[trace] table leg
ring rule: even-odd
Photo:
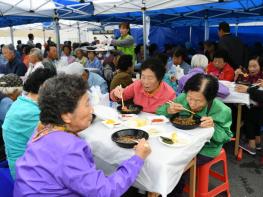
[[[237,107],[238,107],[237,114],[237,118],[236,131],[235,146],[234,152],[235,156],[237,156],[239,147],[240,133],[241,122],[242,108],[241,104],[238,104]]]
[[[193,162],[190,168],[190,180],[189,187],[190,185],[189,190],[189,196],[191,197],[195,197],[196,187],[196,158],[195,158],[191,161]]]

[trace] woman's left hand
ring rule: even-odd
[[[214,127],[214,123],[212,117],[205,117],[205,116],[201,118],[201,122],[200,127],[205,128]]]
[[[248,87],[249,86],[239,84],[237,86],[236,84],[235,91],[236,91],[240,93],[247,93]]]

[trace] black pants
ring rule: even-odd
[[[169,195],[168,193],[168,197],[181,197],[183,194],[183,190],[186,182],[187,176],[187,172],[183,174],[177,185]],[[197,167],[205,164],[211,161],[212,159],[213,161],[213,158],[204,156],[199,154],[198,156],[197,154]]]
[[[241,129],[242,133],[244,133],[247,139],[251,140],[255,139],[255,136],[260,136],[260,132],[261,126],[263,122],[263,108],[261,107],[252,107],[248,108],[246,105],[243,109],[242,113],[244,124]]]

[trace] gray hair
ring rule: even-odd
[[[2,47],[2,51],[4,49],[7,49],[15,54],[16,51],[14,45],[12,44],[7,44],[9,45],[5,45]]]
[[[208,60],[206,56],[201,54],[197,54],[193,56],[191,62],[191,66],[194,67],[200,67],[204,69],[208,66]]]
[[[30,55],[33,55],[37,57],[38,59],[38,60],[42,61],[43,59],[42,51],[38,48],[32,48],[30,51]]]

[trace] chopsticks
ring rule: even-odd
[[[126,107],[124,103],[123,94],[121,94],[122,107],[122,109],[125,109]],[[118,86],[123,87],[121,85]]]
[[[252,87],[260,86],[260,84],[262,83],[256,83],[252,85],[250,86]]]
[[[191,113],[197,117],[200,118],[202,117],[198,115],[194,112],[190,110],[185,108],[184,106],[183,109],[185,111],[187,111]],[[172,104],[176,102],[174,102],[170,100],[171,101],[165,102],[168,104]]]

